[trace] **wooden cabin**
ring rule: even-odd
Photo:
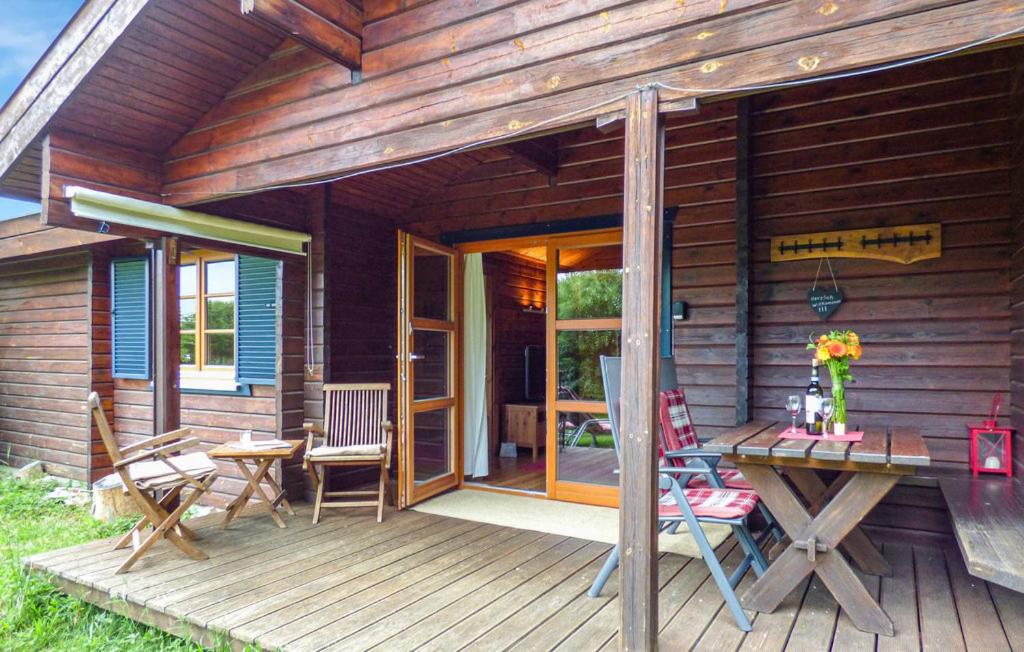
[[[99,391],[118,436],[130,441],[190,425],[208,446],[236,440],[240,432],[301,439],[303,421],[323,419],[323,383],[386,382],[395,388],[390,413],[399,430],[394,477],[400,509],[456,487],[623,508],[630,515],[621,540],[638,552],[622,569],[622,646],[653,647],[657,634],[657,562],[652,563],[655,439],[622,453],[621,468],[607,432],[596,355],[622,355],[627,369],[657,369],[659,357],[672,357],[700,438],[710,439],[752,419],[786,420],[786,395],[804,393],[811,359],[807,339],[833,327],[856,329],[865,345],[849,391],[851,425],[916,430],[924,436],[933,464],[897,485],[863,522],[878,541],[942,545],[957,535],[938,479],[969,476],[967,425],[984,420],[994,394],[1005,398],[1000,421],[1016,428],[1014,471],[1024,471],[1024,369],[1020,365],[1021,162],[1024,5],[1003,0],[883,2],[669,1],[632,2],[305,0],[192,0],[88,0],[0,113],[0,193],[41,202],[41,216],[0,223],[0,441],[16,465],[41,458],[53,473],[92,482],[110,471],[110,460],[90,425],[84,396]],[[876,257],[773,259],[772,238],[851,230],[939,227],[940,255],[906,264]],[[655,433],[653,378],[624,385],[624,428]],[[247,302],[242,265],[254,265],[274,279],[246,327],[240,308],[223,324],[210,317],[218,306]],[[808,306],[808,290],[821,284],[842,290],[843,303],[825,322]],[[579,297],[571,286],[580,277],[608,284],[611,298]],[[225,473],[211,501],[222,505],[236,495],[243,479]],[[303,492],[298,462],[278,469],[287,490]],[[472,267],[482,280],[482,300],[474,304],[462,291]],[[485,429],[467,435],[467,413],[487,415]],[[356,485],[365,478],[348,473],[334,481]],[[486,335],[471,346],[463,336],[470,329]]]

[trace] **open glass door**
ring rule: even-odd
[[[458,276],[459,256],[456,251],[399,231],[398,379],[399,473],[399,507],[406,507],[458,485],[460,465],[456,436],[459,418],[457,404],[459,338],[457,323]]]
[[[619,356],[621,349],[622,293],[622,258],[621,231],[558,237],[549,241],[547,260],[547,373],[548,431],[547,435],[548,457],[548,498],[608,506],[618,506],[618,462],[608,419],[599,360],[602,355]]]

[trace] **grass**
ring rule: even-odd
[[[16,480],[9,471],[0,468],[0,649],[11,652],[48,650],[72,652],[145,650],[178,652],[203,650],[197,644],[104,610],[60,592],[41,574],[28,572],[19,561],[25,556],[123,533],[131,527],[131,519],[122,519],[113,523],[105,523],[91,517],[88,507],[73,507],[44,497],[61,483],[52,479]]]

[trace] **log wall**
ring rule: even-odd
[[[1011,88],[1012,143],[1010,156],[1011,168],[1011,189],[1010,202],[1013,240],[1011,262],[1011,306],[1012,324],[1011,347],[1011,425],[1017,430],[1013,441],[1015,474],[1024,473],[1024,65],[1018,64],[1014,70]]]
[[[856,381],[848,390],[850,424],[920,428],[936,462],[964,469],[967,459],[966,423],[981,420],[994,394],[1009,391],[1010,324],[1009,275],[1011,244],[1009,209],[1009,103],[1011,51],[1000,51],[835,83],[752,97],[753,339],[755,416],[778,416],[794,381],[809,375],[810,354],[804,347],[810,335],[831,327],[853,328],[861,335],[866,351],[853,370]],[[832,265],[846,303],[824,324],[807,305],[806,295],[814,281],[818,260],[770,264],[769,240],[773,235],[925,222],[942,223],[942,257],[909,265],[869,260],[832,259]],[[817,283],[828,286],[832,283],[825,268]]]
[[[517,134],[524,126],[544,120],[547,127],[573,125],[611,110],[594,104],[598,98],[613,99],[655,79],[681,87],[716,88],[814,75],[904,58],[957,45],[1016,26],[1021,10],[995,0],[976,0],[951,6],[944,0],[917,0],[896,4],[880,1],[830,5],[823,11],[819,1],[779,3],[774,0],[696,0],[681,5],[675,0],[653,0],[642,3],[620,0],[522,0],[518,2],[446,0],[425,5],[405,6],[366,21],[364,37],[363,82],[351,85],[340,67],[330,79],[313,80],[310,72],[289,75],[288,80],[273,84],[274,92],[224,110],[216,107],[168,150],[163,172],[170,203],[194,203],[221,193],[319,177],[406,159],[481,140]]]
[[[90,385],[90,267],[88,251],[0,264],[0,457],[8,464],[19,466],[41,459],[50,473],[87,482],[90,473],[89,418],[85,404]],[[6,229],[6,224],[0,224],[0,236]]]

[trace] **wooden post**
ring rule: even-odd
[[[164,236],[155,241],[153,248],[154,305],[154,331],[153,335],[154,373],[154,434],[160,434],[177,429],[180,425],[179,369],[180,365],[178,261],[178,243],[176,238]]]
[[[750,154],[749,149],[750,121],[749,98],[740,98],[737,103],[736,142],[736,200],[735,207],[736,229],[736,282],[735,295],[736,313],[735,336],[736,360],[736,424],[741,425],[748,422],[752,417],[751,403],[750,308],[751,257],[750,246],[751,227],[750,220]]]
[[[664,127],[658,108],[658,94],[655,88],[645,88],[627,99],[625,141],[623,260],[622,383],[621,409],[620,544],[621,647],[625,650],[654,650],[657,646],[657,530],[656,507],[657,430],[656,405],[658,383],[660,300],[663,216],[662,211]]]

